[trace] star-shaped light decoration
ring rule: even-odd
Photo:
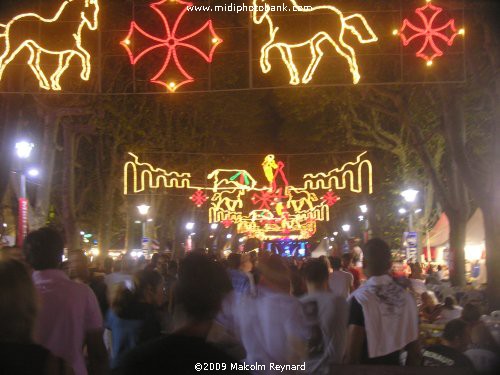
[[[207,200],[208,198],[205,193],[201,190],[198,190],[190,196],[190,198],[197,207],[201,207]]]
[[[408,19],[404,19],[401,29],[392,31],[394,35],[399,35],[404,46],[408,46],[412,41],[422,40],[420,49],[416,52],[416,56],[421,58],[426,61],[427,66],[431,66],[435,58],[443,55],[443,48],[452,45],[456,37],[464,34],[464,28],[457,30],[454,19],[450,18],[443,13],[443,9],[435,5],[431,4],[431,0],[426,0],[427,4],[424,6],[415,10],[415,13],[418,17],[417,22],[413,23]]]
[[[330,207],[334,205],[340,198],[331,190],[328,191],[328,192],[323,195],[322,199],[326,205],[327,204]]]
[[[202,57],[208,63],[212,62],[214,52],[217,46],[222,43],[222,39],[216,35],[211,20],[208,20],[198,29],[186,34],[179,33],[179,27],[184,21],[186,13],[195,13],[187,10],[194,4],[180,0],[163,0],[148,5],[159,16],[164,28],[162,35],[152,35],[132,21],[126,38],[120,43],[127,51],[131,64],[135,65],[142,57],[154,50],[166,51],[166,56],[160,70],[149,81],[164,86],[168,91],[173,92],[183,85],[195,81],[181,63],[179,57],[179,49],[190,50]]]

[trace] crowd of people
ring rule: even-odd
[[[107,258],[91,264],[82,251],[71,251],[66,262],[62,262],[64,244],[59,232],[50,228],[42,228],[28,234],[22,252],[5,252],[0,261],[0,374],[152,374],[243,373],[267,374],[282,373],[331,374],[337,365],[436,366],[452,366],[468,373],[494,373],[499,367],[499,345],[482,321],[480,307],[471,303],[459,306],[453,295],[446,296],[441,304],[427,286],[419,265],[413,265],[410,278],[393,277],[390,247],[380,238],[371,239],[364,244],[362,270],[354,266],[352,254],[306,259],[286,258],[265,251],[233,252],[225,260],[201,249],[192,251],[181,260],[173,259],[167,254],[154,254],[150,260],[135,260],[128,256],[115,260]],[[440,341],[428,346],[421,338],[421,325],[426,323],[444,325]]]

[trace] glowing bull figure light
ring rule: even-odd
[[[90,76],[91,65],[89,52],[82,45],[82,32],[85,26],[92,30],[96,30],[98,26],[98,18],[99,9],[98,0],[66,0],[61,5],[55,15],[51,18],[46,18],[34,13],[26,13],[15,16],[6,24],[0,24],[0,37],[5,38],[5,49],[0,58],[0,81],[8,64],[24,49],[28,49],[30,53],[27,63],[39,81],[39,86],[44,89],[61,90],[60,78],[69,66],[73,57],[77,56],[81,61],[82,68],[80,75],[81,79],[87,81]],[[58,61],[57,68],[48,79],[40,64],[42,53],[57,57]],[[77,29],[61,33],[61,25],[71,25],[71,15],[79,14],[79,23]],[[52,40],[42,40],[41,35],[50,35]]]
[[[277,48],[288,70],[290,77],[289,83],[293,85],[310,83],[323,55],[322,43],[326,41],[331,44],[339,55],[346,59],[355,84],[359,82],[360,76],[355,50],[343,40],[346,31],[350,32],[363,44],[375,42],[378,38],[362,15],[356,13],[345,17],[340,10],[331,5],[309,6],[302,7],[294,0],[289,0],[291,4],[289,8],[301,13],[322,14],[326,11],[331,12],[335,21],[328,30],[314,23],[301,28],[306,33],[292,39],[291,35],[295,35],[300,25],[282,22],[283,17],[272,17],[271,12],[275,9],[281,9],[282,0],[253,0],[253,7],[252,16],[254,24],[261,24],[266,20],[269,27],[269,40],[261,47],[260,64],[263,73],[270,73],[271,67],[269,60],[270,49]],[[311,60],[304,74],[301,79],[294,61],[294,49],[307,46],[310,48]],[[274,1],[281,4],[274,6]]]

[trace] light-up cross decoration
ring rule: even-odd
[[[207,200],[208,198],[205,193],[201,190],[198,190],[190,196],[190,198],[197,207],[201,207]]]
[[[63,74],[68,68],[72,59],[76,56],[81,63],[80,78],[85,81],[89,80],[91,68],[91,55],[82,45],[82,33],[85,27],[92,31],[97,29],[99,8],[98,0],[65,0],[52,18],[46,18],[34,13],[26,13],[15,16],[6,24],[0,24],[1,35],[5,40],[5,48],[0,57],[0,81],[9,63],[13,61],[20,52],[27,48],[29,55],[27,63],[35,75],[41,88],[47,90],[61,90],[60,79]],[[56,68],[47,79],[46,68],[42,69],[41,60],[42,56],[51,56],[57,59]],[[59,32],[61,25],[78,25],[75,29],[69,29],[64,33]],[[78,17],[78,23],[74,22],[74,17]],[[47,37],[42,40],[41,35]]]
[[[150,8],[160,17],[164,28],[164,35],[160,36],[149,34],[132,20],[128,35],[120,43],[127,51],[131,64],[135,65],[142,57],[154,50],[168,50],[165,59],[160,69],[149,81],[163,86],[172,93],[181,86],[194,81],[194,79],[181,64],[178,53],[178,47],[184,47],[191,50],[199,55],[208,63],[212,62],[214,52],[217,46],[222,43],[222,39],[216,35],[211,20],[206,21],[200,28],[186,35],[179,35],[178,29],[183,21],[188,10],[192,3],[179,0],[163,0],[159,2],[150,4]],[[200,43],[199,40],[206,40],[206,51],[192,43]],[[167,17],[173,14],[177,14],[172,26]],[[145,44],[146,48],[137,47],[135,46]]]
[[[300,83],[306,84],[311,81],[324,53],[322,49],[323,42],[327,42],[334,48],[337,53],[347,61],[354,84],[358,83],[361,77],[357,62],[355,49],[343,38],[348,30],[361,44],[376,42],[378,39],[363,15],[357,13],[346,16],[337,8],[331,5],[309,6],[301,6],[294,0],[289,0],[288,8],[297,12],[315,15],[323,15],[327,12],[332,14],[331,28],[324,29],[320,24],[310,23],[303,25],[295,25],[289,26],[286,22],[286,17],[271,17],[271,11],[283,8],[283,0],[253,0],[252,20],[256,24],[261,24],[267,20],[269,40],[261,47],[260,66],[264,74],[271,71],[269,56],[270,51],[275,48],[280,52],[281,58],[288,70],[290,78],[289,84],[296,85]],[[310,62],[304,74],[300,76],[294,61],[294,52],[299,48],[309,48],[311,56]],[[290,26],[294,29],[290,33],[304,33],[292,40],[287,30]]]
[[[464,29],[457,30],[454,19],[450,19],[442,13],[443,9],[432,4],[430,0],[427,0],[427,4],[420,8],[416,8],[415,13],[419,19],[418,25],[412,22],[408,19],[404,19],[399,33],[396,29],[393,33],[399,35],[404,46],[407,46],[414,41],[421,39],[422,43],[420,49],[416,52],[416,56],[421,58],[426,61],[427,66],[431,66],[435,58],[443,55],[443,51],[439,44],[451,46],[458,35],[464,35]]]
[[[333,191],[329,190],[328,192],[323,195],[322,200],[330,207],[332,206],[340,199]]]

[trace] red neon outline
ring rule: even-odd
[[[402,26],[399,32],[400,37],[404,46],[408,46],[410,42],[420,37],[425,37],[422,47],[416,52],[416,56],[428,61],[432,61],[436,57],[442,56],[444,52],[435,44],[434,38],[439,38],[445,42],[450,47],[453,43],[455,38],[459,34],[455,26],[455,19],[451,19],[443,25],[439,26],[434,26],[434,22],[437,16],[441,13],[443,9],[434,5],[429,2],[424,6],[416,9],[415,12],[423,23],[424,27],[422,28],[416,26],[407,18],[403,20]],[[407,27],[416,33],[407,38],[404,32],[406,27]],[[450,27],[453,33],[450,37],[449,37],[441,32],[446,29]],[[423,12],[428,8],[434,12],[428,20],[427,16]],[[434,54],[430,56],[424,52],[429,45]]]
[[[178,27],[187,11],[187,7],[194,4],[180,0],[174,1],[186,7],[180,12],[175,21],[172,30],[165,15],[158,7],[162,4],[170,0],[162,0],[149,5],[160,17],[164,26],[165,32],[165,38],[160,38],[150,34],[145,31],[133,21],[132,21],[126,38],[119,43],[125,48],[131,64],[134,65],[145,55],[157,48],[163,47],[168,49],[167,56],[161,68],[149,81],[161,85],[167,88],[170,92],[174,92],[182,85],[193,82],[194,78],[184,69],[179,60],[176,49],[180,46],[185,47],[195,52],[200,56],[208,63],[212,62],[216,47],[224,41],[216,34],[211,20],[206,21],[199,29],[185,36],[180,37],[176,35]],[[148,39],[159,43],[145,49],[135,57],[129,45],[134,31],[138,32]],[[199,48],[186,42],[208,29],[211,39],[218,39],[212,45],[208,55]],[[172,88],[169,83],[158,79],[165,71],[172,60],[179,72],[185,79],[177,84]],[[168,41],[173,39],[173,44],[168,44]]]

